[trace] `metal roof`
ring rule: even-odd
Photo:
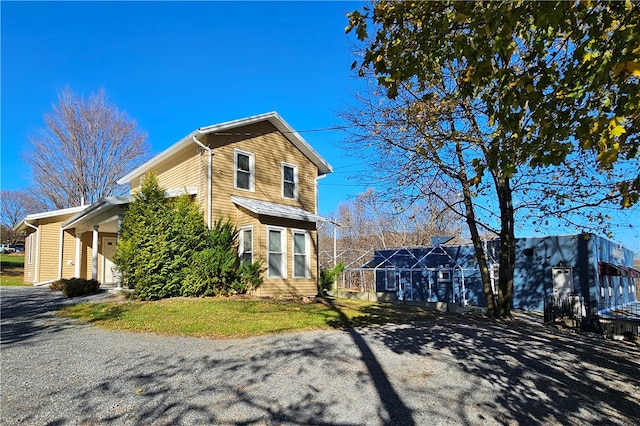
[[[256,214],[274,217],[296,220],[311,222],[327,221],[325,218],[309,212],[300,208],[264,201],[236,196],[231,196],[231,201],[235,204],[248,210]]]

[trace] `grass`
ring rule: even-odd
[[[432,318],[438,314],[416,306],[403,306],[351,300],[328,301],[314,300],[307,302],[291,300],[216,298],[191,299],[180,298],[151,302],[129,301],[125,302],[87,303],[67,307],[60,311],[61,315],[86,321],[106,329],[136,332],[149,332],[170,335],[175,335],[220,338],[234,338],[294,331],[339,328],[354,326],[383,324],[391,322],[402,323]]]
[[[24,255],[8,254],[0,254],[0,286],[21,286],[28,285],[24,283]]]

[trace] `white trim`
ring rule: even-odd
[[[38,213],[28,215],[12,229],[14,230],[20,230],[27,226],[33,227],[33,225],[29,224],[28,221],[32,221],[59,216],[81,212],[90,207],[89,205],[84,205],[86,206],[81,206]]]
[[[297,201],[299,197],[299,193],[298,190],[299,186],[298,173],[298,166],[284,161],[281,164],[281,195],[283,199],[292,200]],[[294,190],[292,198],[285,195],[285,167],[293,169],[293,180]]]
[[[310,235],[307,230],[295,229],[291,229],[292,255],[291,253],[292,265],[292,277],[295,279],[307,279],[311,277],[311,264]],[[304,276],[296,276],[295,271],[295,258],[298,253],[295,252],[295,234],[304,235],[305,240],[304,245],[305,243],[304,251],[305,249],[304,257],[305,255],[305,272]]]
[[[82,243],[81,239],[82,235],[82,233],[75,232],[76,245],[74,274],[75,279],[76,278],[80,278],[81,274],[81,265],[82,259],[81,255]]]
[[[99,225],[93,225],[92,238],[92,266],[91,279],[96,280],[98,279],[98,258],[99,252],[98,248],[99,242]]]
[[[277,279],[287,279],[287,247],[286,228],[280,227],[271,226],[267,226],[266,231],[266,242],[267,262],[267,266],[266,277],[270,279],[272,278]],[[275,231],[280,232],[281,246],[281,253],[280,251],[281,259],[281,276],[270,276],[270,269],[269,264],[270,256],[269,235],[271,231]]]
[[[35,261],[34,272],[34,276],[32,282],[35,285],[39,277],[40,243],[40,230],[39,226],[35,226],[29,223],[25,219],[23,222],[26,226],[30,227],[36,231],[30,234],[29,236],[31,240],[29,247],[29,264],[33,264]],[[35,251],[33,242],[34,238],[36,240],[35,245]],[[32,236],[35,234],[35,237]]]
[[[58,258],[59,263],[58,272],[58,280],[62,279],[63,269],[63,252],[64,234],[64,230],[61,226],[60,228],[59,239],[59,260]]]
[[[234,160],[233,181],[234,189],[242,190],[245,191],[254,192],[255,188],[255,157],[254,153],[253,153],[235,148],[234,151]],[[237,186],[237,174],[239,170],[238,167],[238,155],[243,155],[249,157],[249,188],[242,188]]]
[[[254,243],[255,237],[254,239],[253,225],[249,225],[247,226],[243,226],[238,229],[239,234],[238,241],[238,257],[241,259],[244,254],[244,231],[250,231],[251,233],[251,262],[253,262],[253,257],[255,252],[254,247]]]
[[[112,273],[112,280],[108,282],[106,281],[107,275],[107,270],[106,265],[107,259],[105,255],[105,248],[108,242],[112,241],[115,246],[117,251],[117,237],[107,236],[102,237],[101,245],[102,247],[102,255],[101,253],[102,261],[102,283],[107,284],[113,284],[115,281]],[[113,263],[110,259],[109,261]],[[115,262],[114,265],[115,267]]]
[[[268,121],[275,127],[318,168],[319,174],[324,175],[333,171],[332,167],[294,130],[275,112],[270,112],[264,114],[256,115],[241,119],[221,123],[214,125],[201,128],[192,132],[179,141],[126,175],[117,181],[118,184],[125,184],[130,183],[136,178],[142,175],[147,171],[153,168],[193,142],[192,137],[227,131],[236,128],[264,121]]]

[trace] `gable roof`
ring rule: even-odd
[[[226,131],[240,127],[264,121],[268,121],[276,128],[317,167],[320,175],[324,175],[332,172],[332,168],[304,139],[275,112],[271,112],[263,114],[256,115],[241,119],[234,120],[200,128],[194,131],[120,179],[117,183],[122,184],[130,183],[134,179],[173,155],[185,147],[193,143],[193,138],[209,134]]]
[[[14,226],[13,230],[16,231],[23,230],[27,228],[27,223],[32,221],[36,221],[42,219],[47,219],[57,217],[61,217],[71,215],[82,212],[90,207],[90,205],[86,205],[82,206],[79,206],[68,208],[38,213],[28,215],[22,220]]]

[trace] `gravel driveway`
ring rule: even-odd
[[[107,331],[72,320],[56,317],[55,310],[63,305],[102,296],[69,300],[45,288],[1,287],[1,419],[3,425],[113,424],[117,425],[230,424],[288,425],[297,424],[365,425],[610,424],[640,424],[640,349],[635,345],[560,332],[526,320],[524,316],[505,327],[496,323],[451,316],[412,325],[374,327],[340,331],[304,332],[235,340],[212,340]]]

